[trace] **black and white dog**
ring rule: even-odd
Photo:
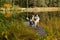
[[[40,19],[38,15],[33,15],[31,19],[27,18],[28,21],[29,19],[29,23],[31,27],[32,26],[36,27],[38,24]]]

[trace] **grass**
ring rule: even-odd
[[[4,39],[9,40],[36,40],[40,39],[40,38],[39,34],[38,36],[36,30],[32,29],[31,27],[27,27],[24,23],[19,20],[12,15],[12,17],[8,17],[10,18],[6,17],[5,18],[3,14],[0,14],[1,17],[3,17],[3,18],[0,18],[1,19],[0,22],[0,40],[6,40]],[[3,16],[1,16],[1,15],[2,15]],[[3,20],[3,21],[2,22],[2,20]]]
[[[38,33],[37,35],[37,31],[30,27],[28,27],[23,23],[25,19],[24,19],[22,15],[20,17],[20,14],[14,14],[8,17],[8,16],[5,15],[7,14],[4,15],[0,13],[0,40],[5,40],[3,39],[10,40],[60,40],[60,28],[59,30],[60,26],[60,18],[55,16],[51,17],[51,19],[50,19],[47,17],[42,17],[42,20],[44,21],[40,21],[39,25],[42,27],[43,27],[47,34],[47,36],[40,36]],[[9,15],[8,13],[7,15]],[[43,14],[42,16],[44,16]],[[44,20],[44,18],[45,18],[45,19]],[[21,23],[21,21],[22,21],[22,22]]]
[[[40,26],[42,26],[47,33],[47,36],[45,40],[60,40],[59,36],[60,38],[60,29],[59,31],[60,25],[60,19],[59,18],[55,16],[56,17],[52,17],[50,21],[47,17],[47,22],[46,20],[47,24],[43,23],[45,22],[40,22]]]

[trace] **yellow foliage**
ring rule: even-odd
[[[10,4],[6,3],[2,6],[5,8],[10,8],[12,6]]]
[[[8,36],[7,32],[3,31],[2,33],[2,37],[3,35],[7,40],[8,38],[7,34]]]
[[[4,16],[6,18],[12,17],[11,16],[12,14],[8,12],[9,13],[5,13]]]
[[[44,40],[56,40],[58,39],[54,36],[46,36],[48,37]]]
[[[9,36],[5,35],[5,38],[8,39],[8,37]]]
[[[3,36],[5,32],[3,30],[2,34]]]

